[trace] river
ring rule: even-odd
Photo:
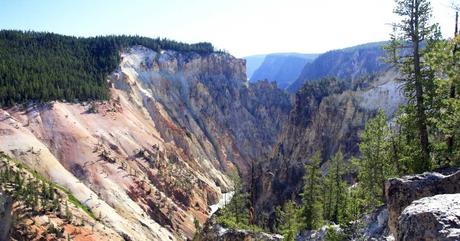
[[[210,216],[215,213],[218,209],[223,207],[228,204],[231,200],[234,194],[234,191],[230,191],[232,192],[223,193],[221,198],[218,203],[214,204],[215,205],[210,205],[211,211]]]

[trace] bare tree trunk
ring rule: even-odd
[[[454,141],[454,136],[452,135],[453,136],[449,136],[447,140],[447,147],[448,155],[449,155],[447,159],[449,161],[451,160],[451,156],[453,151]],[[456,88],[454,83],[451,83],[450,89],[449,98],[456,98]],[[456,11],[455,28],[454,37],[457,37],[458,35],[458,23],[459,13],[460,12]],[[455,56],[458,50],[457,47],[457,45],[455,45],[453,51],[453,64],[457,64],[455,62]]]
[[[419,136],[422,152],[422,158],[416,168],[418,169],[417,172],[421,172],[426,171],[430,169],[430,161],[429,159],[430,155],[428,135],[426,117],[425,109],[423,83],[422,84],[423,79],[421,71],[420,54],[420,44],[419,7],[420,4],[418,0],[414,0],[413,25],[412,32],[413,54],[414,78],[417,118],[417,124],[419,131]]]
[[[256,224],[256,215],[255,211],[256,199],[256,180],[255,162],[254,159],[251,163],[251,182],[250,199],[249,218],[249,224],[254,225]]]

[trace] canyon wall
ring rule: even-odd
[[[78,200],[100,218],[102,224],[124,237],[128,237],[132,240],[184,240],[192,237],[195,230],[194,219],[204,224],[210,213],[210,205],[217,203],[222,193],[231,190],[232,184],[226,174],[237,170],[244,175],[249,163],[270,153],[291,107],[289,96],[271,83],[265,82],[250,84],[246,81],[245,62],[223,53],[199,54],[191,52],[184,53],[172,51],[157,52],[141,46],[135,46],[122,51],[120,65],[108,78],[111,89],[111,100],[103,102],[77,103],[54,102],[49,104],[39,104],[0,110],[0,151],[19,160],[45,177],[69,190]]]

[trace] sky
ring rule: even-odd
[[[391,31],[389,24],[397,20],[392,11],[394,7],[394,0],[77,0],[0,0],[0,29],[11,29],[45,31],[77,36],[89,36],[115,34],[140,35],[150,37],[163,37],[189,43],[202,42],[211,42],[216,48],[225,50],[238,57],[280,52],[321,53],[329,50],[348,47],[369,42],[387,40]],[[434,22],[440,23],[443,35],[450,38],[453,34],[454,11],[449,7],[453,0],[431,0],[433,8]]]

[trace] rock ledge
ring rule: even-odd
[[[398,226],[398,240],[403,241],[429,240],[446,241],[460,240],[460,194],[446,194],[423,198],[415,201],[403,211],[399,219]]]

